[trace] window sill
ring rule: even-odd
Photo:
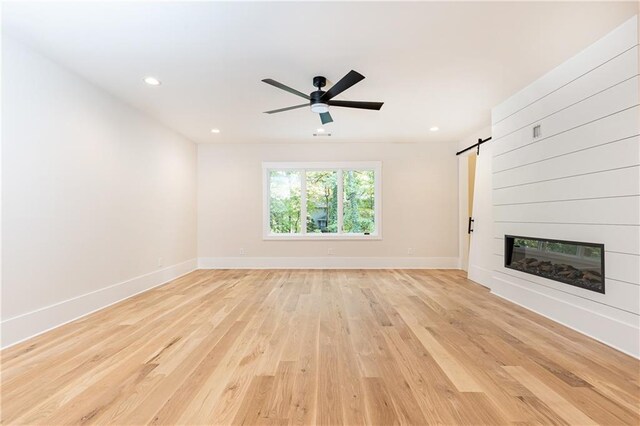
[[[366,235],[362,234],[320,234],[316,235],[310,234],[301,235],[291,234],[270,234],[262,237],[264,241],[275,241],[280,240],[293,241],[297,240],[306,241],[325,241],[329,240],[333,241],[338,240],[382,240],[382,236],[377,234]]]

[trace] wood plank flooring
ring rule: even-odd
[[[127,425],[150,424],[231,424],[418,425],[587,424],[638,425],[640,404],[639,361],[531,312],[491,295],[485,288],[465,279],[463,271],[377,270],[236,270],[214,271],[201,270],[1,352],[2,358],[2,424],[96,424]]]

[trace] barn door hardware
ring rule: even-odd
[[[490,137],[488,138],[483,140],[478,138],[478,142],[456,153],[457,156],[461,154],[474,148],[477,148],[477,155],[481,154],[480,153],[480,145],[491,140],[492,138]]]

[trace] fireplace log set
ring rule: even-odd
[[[542,261],[535,258],[529,257],[511,263],[510,267],[526,272],[585,288],[597,291],[601,290],[603,282],[603,278],[600,272],[588,269],[582,270],[568,264],[556,263],[549,261]]]

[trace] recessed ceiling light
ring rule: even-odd
[[[220,130],[216,128],[212,128],[211,131],[211,133],[216,133],[214,134],[220,133]]]
[[[317,131],[317,133],[323,133],[326,131],[322,128],[318,128]]]
[[[149,85],[153,86],[157,86],[161,85],[161,82],[157,78],[149,76],[149,77],[144,78],[144,82]]]
[[[434,126],[429,129],[429,130],[433,132],[435,132],[439,130],[439,127],[435,126]]]

